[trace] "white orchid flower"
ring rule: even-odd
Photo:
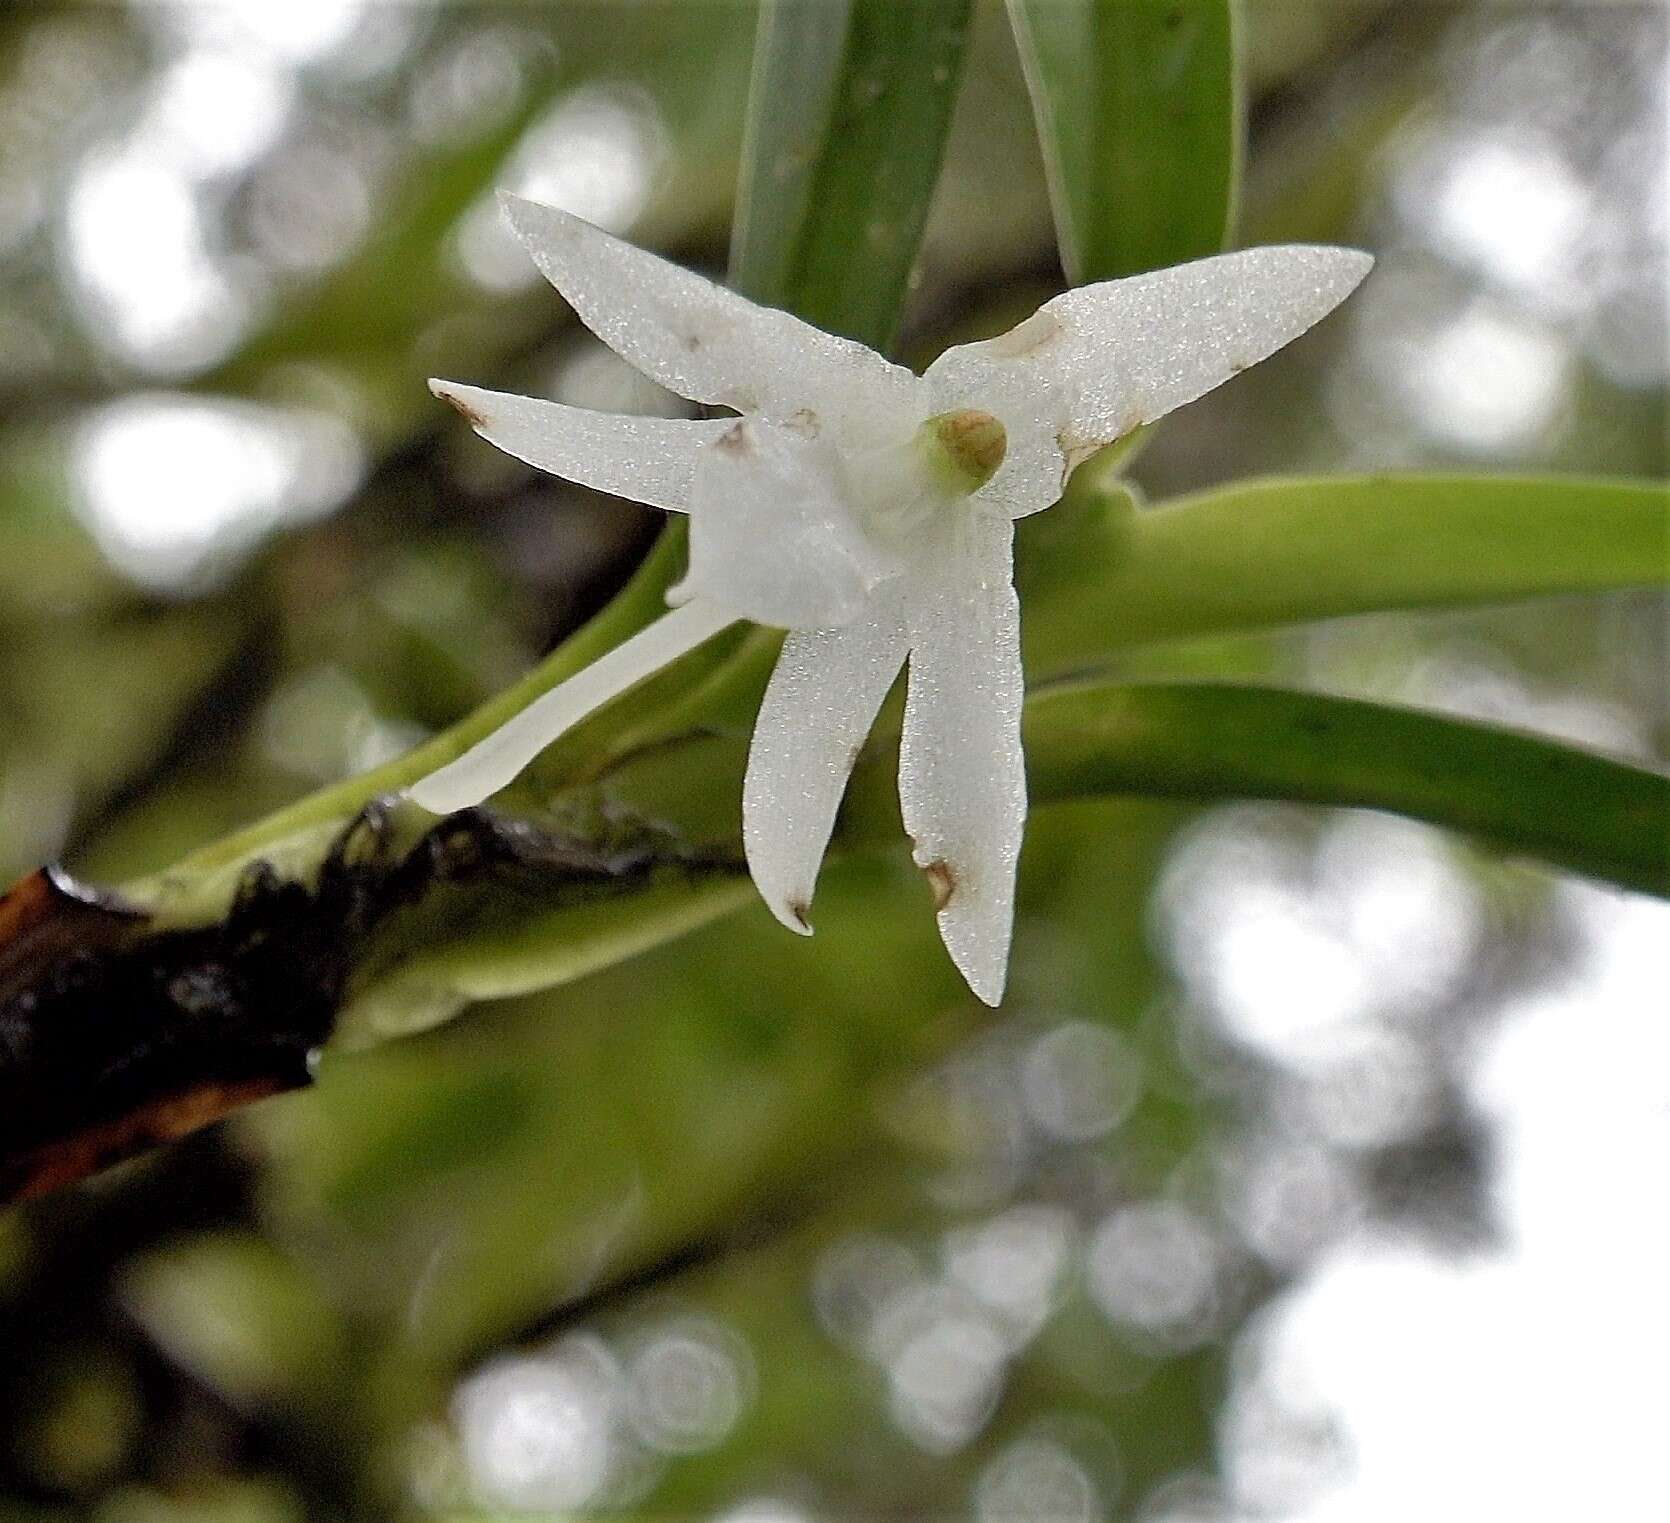
[[[537,264],[591,330],[625,360],[680,396],[740,415],[692,420],[617,416],[441,381],[430,383],[490,442],[532,465],[575,482],[691,517],[689,575],[667,595],[672,611],[530,705],[482,742],[410,789],[414,800],[438,813],[470,806],[496,791],[578,720],[736,620],[788,630],[753,733],[742,802],[747,864],[777,919],[803,935],[818,870],[854,760],[892,683],[909,660],[898,778],[904,825],[933,888],[943,942],[976,996],[996,1005],[1004,986],[1027,795],[1020,735],[1023,686],[1011,521],[1054,504],[1071,469],[1090,453],[1203,394],[1283,346],[1329,313],[1363,278],[1373,261],[1360,251],[1309,246],[1259,248],[1065,292],[1002,337],[949,349],[919,377],[867,348],[750,301],[553,208],[505,196],[506,215]]]

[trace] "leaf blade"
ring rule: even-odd
[[[1192,800],[1254,799],[1385,810],[1473,836],[1515,855],[1661,897],[1670,897],[1670,776],[1521,731],[1409,708],[1277,688],[1223,684],[1120,683],[1101,680],[1048,685],[1029,698],[1023,725],[1031,796],[1037,806],[1121,794]],[[850,845],[896,839],[897,809],[887,793],[893,759],[890,751],[864,760],[840,838]]]
[[[958,85],[972,2],[968,0],[834,0],[823,5],[767,0],[762,7],[729,283],[752,299],[788,308],[815,325],[885,350],[894,336],[938,173]]]
[[[1670,579],[1670,498],[1658,484],[1594,478],[1397,475],[1246,481],[1138,511],[1124,487],[1063,502],[1041,526],[1023,525],[1019,556],[1023,598],[1030,597],[1026,636],[1030,670],[1046,672],[1084,664],[1131,646],[1397,609],[1454,608],[1662,584]]]
[[[1232,0],[1008,0],[1043,149],[1065,269],[1072,284],[1124,276],[1215,253],[1227,244],[1233,226],[1241,165],[1242,109]]]
[[[1403,706],[1270,686],[1216,682],[1141,682],[1099,677],[1048,682],[1030,692],[1023,716],[1029,795],[1034,806],[1126,795],[1200,802],[1249,799],[1388,811],[1481,839],[1511,854],[1636,890],[1670,898],[1670,774],[1506,726]],[[689,842],[722,854],[734,854],[736,827],[731,791],[739,789],[747,742],[740,734],[691,733],[685,740],[627,763],[609,776],[609,798],[632,813],[675,824]],[[856,765],[835,838],[837,850],[903,846],[897,790],[897,729],[872,737]]]

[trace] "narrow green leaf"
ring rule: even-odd
[[[1029,786],[1035,807],[1119,795],[1201,801],[1255,799],[1386,810],[1467,834],[1509,854],[1670,898],[1670,778],[1640,767],[1503,727],[1376,703],[1278,689],[1210,684],[1136,684],[1094,681],[1047,685],[1028,699],[1025,722]],[[447,938],[383,947],[371,976],[360,980],[334,1041],[356,1047],[446,1021],[466,1003],[562,985],[756,902],[740,860],[738,797],[747,747],[746,730],[700,734],[640,753],[613,769],[597,789],[620,822],[652,819],[709,862],[698,871],[669,860],[652,882],[622,891],[546,901],[500,891],[483,896]],[[837,850],[903,847],[897,797],[897,734],[875,736],[855,769],[836,840]]]
[[[447,939],[405,947],[348,999],[332,1040],[337,1049],[360,1048],[443,1024],[469,1004],[563,985],[674,939],[757,900],[751,880],[741,870],[694,873],[669,867],[661,879],[618,895],[529,907],[524,904],[485,905],[481,920]]]
[[[811,323],[886,350],[895,333],[940,164],[960,74],[972,0],[766,0],[762,7],[732,251],[731,285],[753,299],[792,309]]]
[[[1670,579],[1670,497],[1660,485],[1622,480],[1400,475],[1279,479],[1242,483],[1139,511],[1123,488],[1070,495],[1061,506],[1022,525],[1020,570],[1029,663],[1039,673],[1084,665],[1124,646],[1393,609],[1475,606],[1528,598],[1661,584]]]
[[[1195,800],[1260,799],[1387,810],[1477,837],[1512,854],[1670,898],[1670,775],[1505,727],[1385,704],[1273,688],[1222,684],[1133,683],[1096,679],[1045,684],[1027,698],[1024,721],[1030,795],[1035,806],[1116,795]],[[734,852],[745,735],[695,736],[623,765],[608,777],[608,797],[618,808],[672,825],[714,853]],[[848,848],[903,844],[897,797],[897,734],[876,735],[861,755],[843,810],[836,843]]]
[[[1064,266],[1072,284],[1127,275],[1218,252],[1232,229],[1240,165],[1241,121],[1232,0],[1008,0],[1043,147]]]
[[[1181,798],[1248,797],[1383,809],[1474,835],[1508,852],[1660,896],[1670,895],[1670,778],[1621,761],[1501,727],[1369,702],[1281,690],[1219,686],[1108,687],[1089,685],[1044,691],[1028,711],[1028,735],[1034,784],[1040,801],[1118,791]]]
[[[1019,569],[1027,663],[1036,674],[1080,668],[1133,645],[1405,607],[1456,607],[1662,583],[1670,578],[1665,491],[1650,484],[1579,479],[1404,476],[1271,481],[1238,485],[1142,511],[1124,490],[1083,492],[1023,525]],[[196,918],[231,893],[240,863],[300,840],[303,858],[370,799],[403,788],[451,758],[651,616],[678,546],[665,543],[620,600],[540,667],[452,730],[378,770],[340,783],[200,851],[156,879],[128,886],[140,900],[180,902]],[[571,777],[601,752],[578,731],[575,747],[561,751]],[[539,774],[546,787],[562,787],[555,762]],[[726,654],[718,651],[704,670],[715,675]],[[725,791],[716,781],[706,794],[710,804]],[[752,681],[758,658],[736,680]],[[636,745],[653,738],[629,731]]]
[[[1036,805],[1114,794],[1205,800],[1251,798],[1386,810],[1469,834],[1513,854],[1634,889],[1670,897],[1670,776],[1499,726],[1368,702],[1278,689],[1205,684],[1121,684],[1098,681],[1047,686],[1029,699],[1025,719],[1029,785]],[[850,798],[842,838],[852,842],[898,840],[893,755],[867,756]]]

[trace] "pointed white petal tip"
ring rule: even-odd
[[[996,1008],[1001,1002],[1006,982],[1009,936],[1006,928],[994,941],[989,915],[970,915],[964,905],[952,903],[959,888],[957,868],[943,858],[918,863],[932,893],[937,922],[946,951],[973,993],[986,1005]]]
[[[994,959],[982,948],[962,945],[952,926],[942,914],[938,919],[942,938],[954,964],[975,996],[988,1007],[996,1008],[1001,1005],[1005,990],[1007,971],[1007,952]]]
[[[1325,244],[1289,244],[1285,245],[1257,245],[1235,253],[1195,262],[1202,268],[1231,267],[1239,260],[1247,260],[1247,266],[1268,279],[1285,269],[1291,274],[1304,273],[1325,306],[1308,308],[1302,298],[1296,310],[1304,316],[1304,322],[1280,342],[1285,343],[1328,314],[1354,292],[1374,267],[1375,257],[1361,249]],[[1265,256],[1278,262],[1261,266],[1259,260]]]
[[[454,409],[478,432],[487,428],[486,420],[469,399],[471,393],[478,389],[443,379],[431,378],[428,382],[428,388],[434,396]]]
[[[1332,267],[1340,288],[1340,301],[1357,288],[1376,264],[1374,256],[1363,250],[1330,245],[1308,245],[1303,247]]]
[[[496,198],[504,216],[514,224],[531,209],[540,209],[539,204],[507,189],[501,188],[496,191]]]
[[[1359,283],[1370,273],[1376,263],[1375,256],[1366,251],[1352,248],[1341,248],[1337,251],[1342,257],[1342,266],[1348,274],[1352,276],[1354,284]]]
[[[798,935],[809,937],[814,933],[808,918],[810,906],[808,901],[803,899],[783,899],[773,896],[762,896],[774,917],[785,927]]]
[[[501,212],[521,242],[531,250],[536,244],[550,240],[555,235],[570,233],[577,227],[593,230],[595,225],[561,208],[533,200],[502,189],[497,193]]]

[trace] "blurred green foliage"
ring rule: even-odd
[[[330,1055],[313,1090],[0,1221],[0,1517],[134,1519],[557,1515],[716,1516],[750,1498],[777,1498],[788,1517],[1010,1515],[990,1501],[1014,1453],[1065,1454],[1102,1515],[1130,1516],[1165,1478],[1209,1467],[1230,1339],[1275,1275],[1224,1219],[1212,1147],[1234,1109],[1157,947],[1155,889],[1198,810],[1176,795],[1251,794],[1409,809],[1578,866],[1651,862],[1657,788],[1640,769],[1462,723],[1273,690],[1311,679],[1306,640],[1270,630],[1315,618],[1603,590],[1662,578],[1661,493],[1606,481],[1333,478],[1235,485],[1143,510],[1102,463],[1020,542],[1030,666],[1041,675],[1107,670],[1041,696],[1032,723],[1082,705],[1057,747],[1032,742],[1044,775],[1081,774],[1029,827],[1010,1006],[994,1021],[962,991],[935,942],[926,890],[889,838],[885,728],[860,777],[849,853],[829,866],[812,943],[784,936],[735,878],[664,882],[619,904],[469,904],[458,923],[412,926],[350,997],[349,1043],[467,1017],[370,1052]],[[394,64],[367,78],[301,66],[295,120],[357,122],[383,146],[365,234],[319,270],[282,273],[231,351],[173,381],[192,396],[328,408],[353,425],[367,465],[330,517],[280,530],[215,581],[166,593],[129,583],[96,545],[74,475],[81,431],[107,402],[170,383],[83,335],[73,272],[44,235],[6,265],[18,291],[49,289],[47,360],[0,382],[0,865],[20,871],[64,849],[83,872],[169,895],[182,917],[215,913],[245,859],[278,847],[304,872],[366,796],[458,749],[460,715],[480,730],[653,615],[680,550],[631,509],[528,477],[443,420],[421,384],[432,371],[547,389],[583,350],[548,291],[482,282],[458,251],[472,211],[566,107],[629,103],[660,143],[632,235],[709,266],[719,263],[753,73],[735,278],[832,328],[920,353],[1008,322],[1059,281],[1032,118],[1001,9],[969,6],[775,5],[758,59],[748,5],[633,2],[423,9]],[[1021,5],[1068,270],[1090,279],[1205,252],[1230,224],[1241,125],[1227,6]],[[1244,220],[1261,241],[1369,232],[1377,154],[1428,102],[1443,25],[1369,6],[1250,4],[1236,32],[1255,116]],[[687,832],[733,827],[736,752],[775,642],[761,631],[718,641],[564,740],[504,800],[539,822],[595,831],[625,808]],[[1374,697],[1452,635],[1654,722],[1635,651],[1656,610],[1643,596],[1348,627],[1334,672]],[[1338,329],[1209,413],[1169,424],[1136,466],[1154,496],[1254,470],[1369,466],[1324,432],[1317,376]],[[1121,1209],[1158,1200],[1211,1227],[1222,1261],[1199,1317],[1146,1327],[1108,1314],[1087,1246]],[[5,20],[0,90],[27,96],[54,55],[70,81],[142,80],[176,41],[137,11],[42,4]],[[1662,466],[1654,400],[1590,379],[1568,456],[1490,462],[1638,473]],[[70,132],[32,171],[49,186],[133,116],[84,87]],[[1454,847],[1504,924],[1540,924],[1541,882]],[[485,102],[438,134],[413,130],[420,81],[469,79],[486,78]],[[1063,1113],[1080,1043],[1133,1091],[1081,1125]],[[1186,56],[1154,69],[1162,10],[1191,13]],[[236,194],[217,191],[221,234],[240,255]],[[1314,725],[1357,720],[1355,739],[1321,751]],[[495,75],[482,38],[502,40],[515,67]],[[1407,464],[1468,466],[1437,448]],[[1378,88],[1335,95],[1366,68]]]

